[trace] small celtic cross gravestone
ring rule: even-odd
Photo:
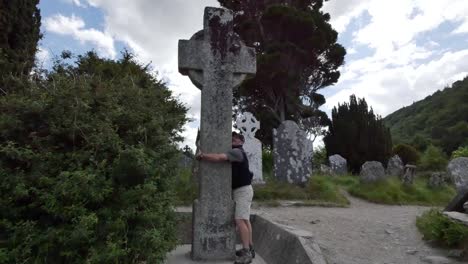
[[[204,29],[198,32],[189,40],[179,40],[179,71],[184,75],[188,75],[192,82],[201,90],[200,150],[205,153],[226,153],[231,147],[232,117],[232,89],[243,81],[247,74],[254,74],[256,70],[256,59],[254,49],[246,47],[233,31],[233,13],[226,9],[206,7],[204,15]],[[194,202],[193,211],[193,225],[192,258],[199,260],[233,259],[235,248],[234,209],[231,194],[231,167],[229,163],[219,163],[201,162],[199,169],[199,198]]]
[[[263,184],[262,163],[262,145],[261,141],[255,138],[255,134],[260,128],[260,123],[251,112],[246,112],[236,118],[236,125],[237,127],[245,137],[245,142],[243,146],[244,149],[249,161],[249,168],[253,175],[253,184]]]

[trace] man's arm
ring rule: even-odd
[[[226,154],[222,153],[200,153],[196,156],[197,160],[203,160],[213,162],[219,162],[228,161],[228,158]]]

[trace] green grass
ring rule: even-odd
[[[442,187],[439,189],[432,189],[427,186],[427,179],[421,178],[416,179],[412,186],[404,186],[399,179],[395,177],[392,177],[382,181],[368,184],[360,183],[352,185],[348,188],[349,193],[354,196],[373,202],[377,203],[397,205],[414,205],[445,206],[456,194],[455,188],[448,186]]]
[[[423,238],[430,241],[435,242],[440,245],[446,247],[460,249],[465,252],[465,256],[468,256],[468,227],[460,223],[454,221],[443,215],[438,209],[432,209],[417,218],[416,224],[420,232],[423,234]]]
[[[325,175],[317,175],[320,177],[326,177],[333,183],[341,187],[348,188],[355,185],[359,184],[359,178],[350,174],[346,175],[335,176]]]
[[[376,203],[395,205],[414,205],[437,206],[445,206],[455,196],[456,192],[454,188],[450,186],[442,187],[438,189],[432,189],[427,186],[427,177],[419,174],[413,186],[404,186],[396,176],[380,182],[369,184],[361,183],[358,176],[348,175],[333,176],[327,175],[313,175],[309,183],[304,187],[283,183],[276,181],[270,173],[266,171],[264,178],[267,184],[254,186],[254,200],[262,205],[271,206],[281,206],[276,200],[291,200],[298,201],[297,206],[335,206],[339,207],[348,206],[349,202],[340,190],[343,189],[347,190],[351,195]],[[196,197],[197,188],[191,178],[191,170],[183,170],[176,179],[175,184],[175,191],[177,198],[177,205],[190,205]]]
[[[291,184],[281,183],[273,180],[267,181],[266,185],[254,186],[254,200],[259,201],[263,204],[272,204],[271,201],[278,200],[292,200],[301,201],[296,204],[298,206],[338,206],[340,207],[349,205],[349,202],[340,191],[340,187],[334,182],[332,177],[322,176],[313,176],[309,183],[305,187],[301,187]]]
[[[338,185],[335,181],[337,180],[332,177],[322,176],[313,176],[306,187],[306,191],[308,195],[309,200],[313,200],[316,201],[333,203],[343,205],[349,205],[349,202],[343,194],[342,194]]]
[[[295,185],[283,183],[277,181],[271,180],[266,182],[266,184],[262,185],[258,185],[254,186],[254,200],[264,201],[273,200],[303,200],[307,199],[307,194],[304,188]]]

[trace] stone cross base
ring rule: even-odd
[[[194,201],[193,208],[193,233],[192,250],[191,255],[193,260],[235,260],[235,238],[234,213],[234,203],[232,200],[225,205],[214,208],[208,208],[200,204],[198,199]]]

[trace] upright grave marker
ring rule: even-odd
[[[264,184],[262,170],[262,144],[259,139],[255,138],[255,134],[260,128],[260,123],[251,112],[246,112],[238,116],[236,120],[236,125],[237,127],[245,138],[245,142],[243,146],[246,154],[249,161],[249,168],[253,175],[253,184]]]
[[[293,121],[287,120],[282,122],[278,129],[273,129],[273,138],[274,174],[275,178],[282,182],[287,182],[299,185],[304,185],[310,179],[312,168],[311,157],[313,149],[312,141],[307,138],[306,133]]]
[[[233,31],[233,13],[226,9],[207,7],[204,14],[204,29],[198,32],[189,40],[179,40],[179,71],[184,75],[188,75],[192,82],[202,91],[201,98],[200,148],[203,153],[226,153],[231,147],[232,117],[232,89],[243,81],[247,74],[254,74],[256,70],[256,59],[254,49],[246,47]],[[231,196],[231,167],[229,163],[219,163],[201,162],[199,170],[200,190],[198,199],[194,201],[193,210],[193,227],[192,258],[198,260],[208,260],[233,259],[235,251],[235,236],[233,204]]]

